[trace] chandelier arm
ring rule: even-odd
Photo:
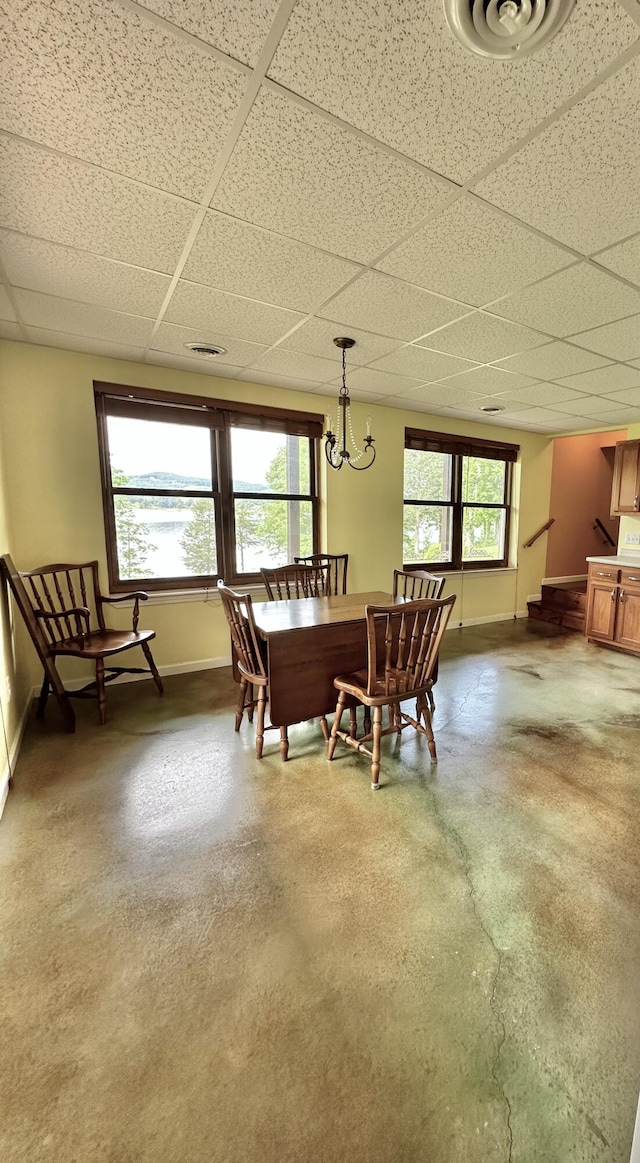
[[[350,461],[350,466],[356,471],[364,471],[373,465],[376,458],[376,450],[372,442],[369,447],[373,454],[371,458],[367,464],[359,465]]]

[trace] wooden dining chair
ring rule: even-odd
[[[417,600],[426,598],[437,599],[441,597],[445,584],[446,578],[419,569],[413,570],[402,570],[394,569],[393,584],[393,598],[403,597],[409,600]]]
[[[331,593],[335,595],[347,593],[347,580],[348,554],[323,554],[319,553],[309,555],[305,557],[295,557],[294,562],[299,564],[318,565],[330,565],[330,575]]]
[[[164,689],[148,643],[156,636],[154,630],[138,630],[140,601],[147,601],[146,592],[136,591],[109,599],[100,592],[97,560],[81,564],[54,564],[23,572],[18,571],[9,555],[0,558],[1,575],[9,585],[42,664],[44,677],[38,703],[37,716],[43,718],[50,689],[57,699],[66,731],[75,732],[75,716],[69,697],[97,698],[100,725],[106,722],[105,684],[123,673],[150,673],[161,695]],[[95,679],[77,691],[66,691],[56,667],[57,657],[71,657],[87,659],[95,664]],[[104,617],[104,605],[134,601],[131,630],[107,629]],[[105,666],[105,660],[119,655],[140,645],[149,667]]]
[[[269,696],[269,680],[267,666],[255,625],[251,596],[239,593],[226,586],[223,581],[219,581],[217,587],[229,626],[232,646],[236,665],[241,677],[235,717],[235,731],[239,732],[245,710],[252,721],[254,707],[257,707],[256,739],[255,746],[257,759],[262,759],[265,730],[276,729],[271,725],[265,726],[265,713]],[[280,729],[280,752],[282,761],[286,763],[288,756],[288,736],[287,727],[283,725]],[[254,699],[254,688],[258,690]]]
[[[328,596],[331,592],[330,565],[299,565],[295,564],[271,569],[261,569],[261,575],[270,601]]]
[[[432,762],[437,759],[435,742],[426,695],[430,687],[442,637],[447,625],[456,597],[452,595],[445,599],[423,599],[400,605],[379,606],[367,605],[365,611],[367,626],[367,670],[335,677],[334,684],[339,693],[328,749],[328,760],[333,758],[338,738],[371,758],[371,786],[375,790],[379,789],[380,755],[381,736],[391,733],[400,733],[409,725],[426,735]],[[341,728],[341,720],[349,697],[356,699],[367,708],[373,707],[373,729],[358,740]],[[418,718],[414,718],[402,710],[401,703],[413,698],[417,700]],[[382,709],[385,705],[389,707],[389,727],[382,729]],[[364,745],[372,740],[372,751]]]

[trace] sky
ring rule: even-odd
[[[208,429],[176,424],[108,417],[110,462],[128,476],[146,474],[156,471],[173,472],[179,475],[200,477],[210,480],[210,438]],[[251,483],[266,483],[265,474],[275,455],[286,439],[284,435],[262,431],[232,430],[232,458],[234,478]]]

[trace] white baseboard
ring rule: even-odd
[[[158,671],[162,677],[223,667],[231,665],[231,656],[219,656],[221,657],[158,666]],[[131,682],[147,680],[152,676],[145,672],[140,674],[123,674],[110,681],[108,685],[113,686]],[[64,684],[66,689],[70,691],[76,691],[92,681],[92,675],[88,674],[80,679],[66,680]],[[37,698],[40,692],[40,686],[32,688],[32,697]]]
[[[553,585],[568,582],[583,581],[587,580],[588,574],[584,573],[579,575],[568,575],[557,577],[549,577],[543,578],[541,584],[544,585]]]
[[[521,610],[514,613],[507,613],[468,619],[464,619],[460,621],[450,620],[447,630],[456,629],[480,625],[514,620],[528,617],[528,610]]]
[[[9,789],[9,780],[14,769],[32,704],[32,698],[28,697],[19,721],[17,730],[4,769],[0,778],[0,818],[2,815],[7,798]]]

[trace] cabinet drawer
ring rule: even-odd
[[[593,582],[610,581],[615,584],[619,579],[619,569],[616,567],[608,566],[598,563],[589,563],[589,582]],[[640,570],[638,570],[638,576],[640,576]]]
[[[640,564],[634,568],[623,568],[621,571],[621,576],[620,580],[623,585],[634,586],[640,586]]]

